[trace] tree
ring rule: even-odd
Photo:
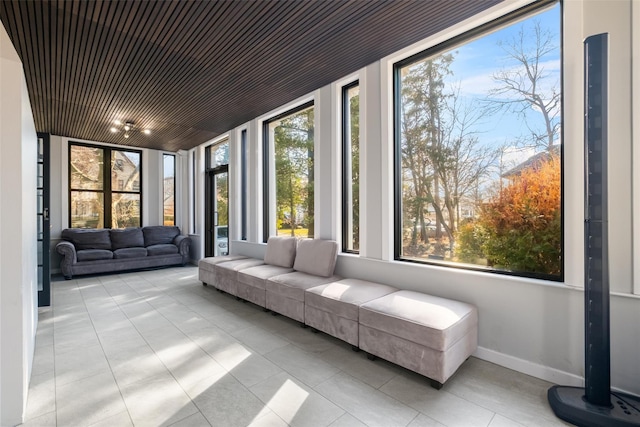
[[[445,77],[451,74],[450,67],[453,60],[453,54],[447,54],[406,67],[402,71],[401,134],[403,189],[403,224],[412,224],[411,236],[405,250],[413,255],[422,256],[428,248],[429,234],[426,227],[431,223],[430,209],[435,217],[435,244],[431,250],[434,255],[444,257],[447,251],[453,254],[457,227],[460,221],[460,203],[466,197],[471,197],[497,157],[497,151],[481,144],[477,136],[477,125],[482,117],[483,111],[462,101],[458,88],[445,84]]]
[[[276,201],[277,229],[289,227],[293,237],[298,226],[307,228],[307,236],[314,237],[314,195],[313,176],[314,172],[313,157],[314,133],[314,117],[313,108],[309,108],[282,119],[274,130],[274,140],[276,179]]]
[[[493,79],[499,86],[490,92],[490,102],[496,109],[507,109],[518,114],[527,124],[535,146],[541,146],[550,151],[560,131],[560,109],[561,97],[559,79],[549,82],[555,75],[547,71],[545,62],[549,55],[557,51],[559,47],[554,43],[557,38],[549,29],[543,28],[539,20],[533,20],[530,26],[521,26],[517,34],[511,39],[499,43],[509,59],[515,61],[518,66],[501,69],[493,75]],[[526,113],[532,109],[542,115],[543,123],[541,127],[530,123]]]
[[[555,275],[561,274],[561,228],[560,183],[561,163],[558,155],[550,155],[547,161],[542,162],[535,166],[523,170],[516,176],[489,202],[483,205],[474,232],[481,241],[482,252],[490,265],[510,270]],[[468,246],[464,251],[477,244],[477,241],[470,241]],[[466,252],[473,253],[473,247]]]

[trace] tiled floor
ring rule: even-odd
[[[321,333],[315,334],[283,316],[273,316],[258,307],[203,286],[197,279],[197,267],[184,267],[52,282],[53,306],[40,312],[34,364],[28,400],[25,426],[248,426],[411,426],[542,426],[565,425],[554,417],[546,402],[546,391],[550,384],[475,358],[470,358],[439,392],[429,387],[427,379],[381,360],[369,361],[363,352],[353,352],[348,344]]]

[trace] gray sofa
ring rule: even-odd
[[[65,279],[69,280],[76,275],[123,271],[127,270],[174,265],[185,265],[189,259],[189,248],[192,240],[187,236],[181,235],[178,226],[148,226],[123,229],[65,229],[62,233],[62,241],[56,245],[56,251],[62,255],[61,269]]]

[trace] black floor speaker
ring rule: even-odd
[[[608,34],[598,34],[587,38],[584,43],[585,57],[585,219],[584,227],[585,251],[585,388],[557,386],[551,387],[548,392],[548,400],[553,411],[559,418],[579,426],[607,427],[640,426],[640,397],[612,392],[610,385],[610,335],[608,241],[607,150],[608,100]]]

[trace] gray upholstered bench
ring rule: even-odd
[[[315,239],[300,239],[297,245],[295,260],[293,267],[293,272],[272,277],[267,279],[265,287],[266,291],[266,308],[276,313],[282,314],[304,324],[305,290],[323,284],[337,281],[342,278],[333,275],[337,256],[338,245],[336,241]]]
[[[307,289],[304,298],[305,305],[304,318],[307,325],[352,344],[355,351],[359,346],[359,335],[358,331],[359,319],[359,306],[369,301],[397,291],[394,287],[357,279],[344,279],[339,281],[321,285]]]
[[[361,305],[359,311],[359,345],[362,350],[421,374],[429,378],[433,387],[439,389],[442,385],[477,348],[478,319],[477,310],[473,305],[411,291],[402,290],[381,297]]]
[[[277,237],[269,237],[264,259],[264,265],[259,265],[244,269],[239,270],[237,274],[237,297],[249,301],[262,307],[266,307],[266,280],[272,277],[292,272],[296,254],[297,240],[295,237],[290,237],[281,236]]]
[[[240,270],[264,264],[264,261],[260,259],[250,258],[245,258],[219,263],[214,265],[214,272],[215,280],[214,287],[220,291],[226,292],[237,297],[237,272]]]
[[[210,257],[200,259],[198,263],[199,279],[205,287],[209,284],[214,284],[216,280],[215,275],[214,265],[224,262],[232,261],[241,259],[245,259],[248,257],[241,255],[228,255],[224,256]]]

